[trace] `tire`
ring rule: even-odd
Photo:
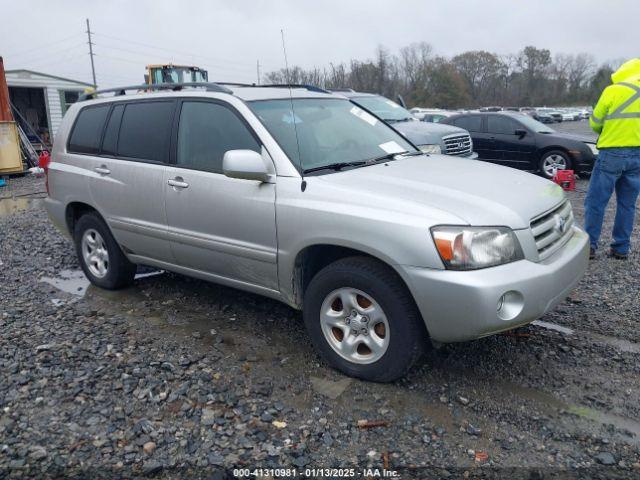
[[[425,326],[411,295],[399,277],[392,269],[378,261],[365,257],[349,257],[337,261],[324,268],[313,277],[304,295],[303,315],[307,330],[316,349],[329,365],[350,376],[376,382],[389,382],[404,376],[428,345]],[[377,345],[376,352],[366,345]],[[367,328],[367,333],[362,333],[361,328]],[[345,348],[344,353],[338,353],[341,348]],[[349,351],[348,345],[356,346]]]
[[[544,153],[542,156],[539,163],[539,170],[542,176],[548,179],[552,179],[553,177],[552,168],[555,163],[558,167],[558,169],[571,169],[572,166],[571,161],[567,153],[561,150],[552,150]]]
[[[136,271],[136,265],[130,262],[124,255],[103,219],[96,213],[88,213],[81,216],[74,227],[74,241],[78,258],[83,271],[92,284],[102,288],[111,290],[123,288],[132,285]]]

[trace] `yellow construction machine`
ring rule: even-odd
[[[167,64],[153,64],[146,66],[145,83],[151,85],[165,83],[181,83],[204,82],[208,82],[208,72],[196,66],[191,66]]]

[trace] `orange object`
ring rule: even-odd
[[[436,246],[443,260],[449,261],[453,259],[453,246],[451,241],[447,239],[441,238],[436,238],[435,240]]]
[[[573,170],[557,170],[553,178],[553,181],[562,187],[566,191],[571,191],[575,190],[575,175]]]
[[[388,422],[384,420],[358,420],[357,424],[358,428],[369,428],[386,427],[388,426]]]
[[[487,453],[482,451],[477,451],[475,454],[475,461],[478,462],[485,462],[487,461],[489,457]]]
[[[3,60],[0,56],[0,122],[13,122],[14,120],[10,105],[9,93],[8,88],[6,81]]]

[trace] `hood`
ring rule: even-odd
[[[428,156],[424,155],[396,160],[388,163],[359,168],[318,177],[339,189],[332,194],[369,207],[396,211],[400,213],[456,224],[464,223],[477,226],[506,226],[516,229],[529,228],[531,219],[555,207],[565,198],[563,190],[554,183],[532,174],[507,167],[441,155]],[[441,214],[445,212],[449,215],[445,218]]]
[[[613,83],[616,83],[628,81],[640,81],[640,58],[635,58],[626,62],[615,72],[611,76]]]
[[[393,123],[392,126],[399,131],[411,141],[414,145],[435,144],[440,144],[443,136],[454,134],[469,134],[466,130],[455,126],[442,124],[418,121],[407,121],[403,122]]]
[[[597,142],[597,135],[587,135],[567,133],[559,132],[548,134],[541,134],[550,137],[557,137],[561,138],[585,143],[592,143],[592,144]]]

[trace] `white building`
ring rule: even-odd
[[[93,85],[83,82],[28,70],[20,69],[18,70],[6,70],[6,79],[9,91],[9,96],[12,103],[20,113],[24,120],[46,141],[51,142],[57,131],[63,116],[69,106],[77,100],[80,94]],[[31,137],[31,132],[25,128],[25,132]],[[22,123],[21,118],[16,118],[18,122]]]

